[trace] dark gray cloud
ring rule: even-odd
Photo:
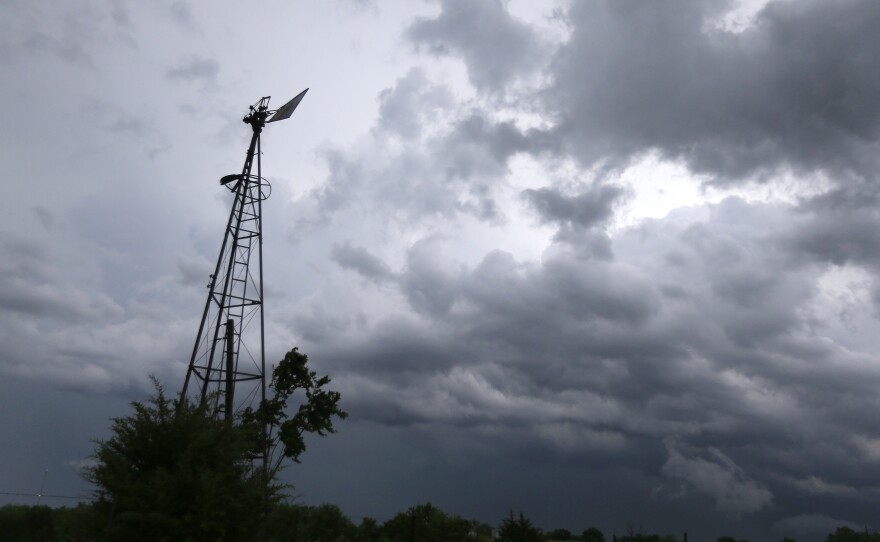
[[[59,5],[22,2],[9,2],[4,5],[4,16],[0,26],[0,57],[10,61],[19,56],[15,53],[24,52],[29,56],[38,55],[53,57],[77,68],[97,69],[95,57],[104,47],[133,47],[135,43],[131,33],[130,22],[126,6],[119,4],[109,6],[88,2],[84,2],[71,9]]]
[[[832,532],[840,527],[848,527],[855,530],[860,530],[865,526],[849,521],[831,517],[821,514],[804,514],[785,518],[774,523],[774,530],[813,538],[820,538]]]
[[[870,266],[876,270],[880,260],[880,241],[875,234],[880,228],[880,212],[877,207],[878,197],[875,191],[845,188],[832,190],[819,196],[807,199],[800,205],[802,227],[793,232],[790,241],[792,250],[801,252],[817,260],[840,265],[851,263]]]
[[[526,116],[538,109],[552,127],[519,122],[473,102],[453,112],[443,109],[452,92],[431,82],[425,72],[411,72],[379,96],[380,118],[364,146],[328,152],[329,181],[310,195],[326,217],[344,224],[350,213],[377,214],[408,233],[402,265],[394,270],[372,254],[368,244],[336,245],[334,262],[368,279],[371,301],[354,317],[328,313],[300,320],[309,351],[328,362],[359,421],[445,436],[433,444],[447,455],[479,454],[454,445],[464,433],[505,459],[566,462],[586,471],[610,465],[653,500],[647,506],[668,506],[672,517],[698,508],[717,525],[750,525],[758,532],[804,532],[814,509],[843,522],[870,516],[872,497],[880,486],[880,428],[870,415],[878,406],[871,391],[880,381],[870,351],[877,236],[876,195],[869,178],[874,121],[855,120],[848,107],[867,108],[877,82],[846,53],[867,38],[868,24],[819,25],[822,18],[870,17],[871,5],[850,1],[828,6],[813,2],[769,4],[739,35],[715,27],[731,3],[679,2],[674,9],[632,2],[574,3],[566,14],[573,34],[545,67],[550,82],[530,104],[516,102]],[[649,153],[680,163],[707,182],[733,184],[746,178],[773,181],[780,171],[795,175],[795,189],[822,175],[833,189],[787,203],[758,203],[735,197],[642,222],[627,229],[608,229],[616,211],[643,187],[614,184],[614,172]],[[468,8],[444,4],[439,18],[414,23],[407,38],[463,59],[476,88],[502,93],[538,66],[503,63],[506,52],[482,40],[461,41],[449,23]],[[492,247],[465,263],[445,228],[471,214],[498,228],[511,208],[499,204],[506,194],[557,232],[538,261]],[[544,174],[523,187],[510,186],[510,168],[522,154],[542,163]],[[836,273],[866,273],[868,286],[842,282]],[[506,68],[496,73],[479,67],[491,57]],[[839,73],[848,85],[818,77],[818,73]],[[503,9],[502,5],[484,4],[472,9]],[[575,174],[561,173],[574,160]],[[386,302],[374,311],[375,295]],[[535,43],[524,33],[523,48]]]
[[[460,272],[447,264],[443,254],[439,248],[438,238],[426,238],[416,243],[408,250],[406,268],[401,277],[402,289],[410,304],[416,311],[435,316],[446,314],[452,307],[460,292]]]
[[[135,278],[119,260],[123,259],[111,243],[100,246],[84,241],[79,235],[81,223],[66,212],[61,217],[54,214],[47,228],[44,213],[29,213],[28,228],[5,234],[0,249],[0,270],[7,279],[0,286],[0,340],[6,345],[0,359],[0,373],[6,378],[41,381],[46,386],[95,393],[126,393],[149,386],[143,371],[165,377],[170,373],[166,364],[175,351],[191,341],[188,317],[179,318],[167,304],[172,298],[187,299],[189,292],[162,276],[151,276],[147,263],[141,262],[142,278]],[[118,274],[104,273],[100,270],[112,267],[106,260],[114,261]],[[163,336],[162,344],[156,344],[156,336]]]
[[[388,266],[377,257],[362,247],[351,246],[350,242],[342,245],[338,245],[333,248],[330,255],[331,259],[344,268],[352,270],[371,281],[380,282],[386,281],[393,278],[394,274]]]
[[[523,192],[523,196],[535,210],[543,222],[547,222],[587,228],[604,223],[612,216],[614,204],[624,195],[625,191],[618,186],[610,185],[596,185],[588,188],[583,192],[574,196],[568,196],[553,188],[528,189]]]
[[[429,124],[435,119],[439,111],[447,108],[453,104],[452,96],[446,87],[431,85],[421,69],[413,69],[405,76],[399,79],[393,87],[386,89],[379,95],[379,126],[383,132],[396,135],[404,139],[411,139],[419,136],[424,125]]]
[[[264,165],[278,194],[266,203],[268,359],[295,344],[309,354],[316,371],[330,374],[352,416],[335,438],[315,442],[305,466],[289,475],[306,502],[337,501],[349,511],[386,517],[421,500],[491,522],[518,508],[544,527],[623,529],[630,520],[652,531],[679,532],[684,526],[696,540],[726,534],[754,540],[797,533],[816,541],[836,525],[872,522],[880,492],[880,423],[877,419],[878,219],[872,169],[876,153],[876,70],[862,68],[875,52],[876,6],[861,1],[771,3],[737,34],[717,28],[733,2],[683,2],[661,6],[624,0],[574,3],[554,15],[572,31],[553,53],[531,21],[514,19],[503,2],[440,3],[438,16],[417,18],[432,7],[414,3],[387,28],[389,10],[333,6],[323,29],[298,8],[264,20],[260,31],[283,47],[263,49],[243,35],[231,5],[204,15],[175,2],[134,12],[112,8],[68,32],[64,14],[19,5],[0,46],[11,84],[0,86],[13,107],[4,137],[11,197],[0,250],[0,371],[8,388],[22,381],[27,393],[0,393],[37,411],[4,419],[0,431],[16,449],[3,457],[39,476],[43,459],[70,466],[83,460],[82,447],[58,445],[53,418],[63,403],[95,422],[125,411],[105,398],[139,397],[151,372],[175,387],[190,349],[229,201],[214,179],[239,167],[247,129],[238,120],[253,91],[243,80],[258,70],[317,81],[296,121],[266,132]],[[718,192],[696,194],[666,216],[646,220],[639,212],[659,217],[645,184],[663,184],[670,159],[694,182],[722,183],[732,196],[713,204],[693,203]],[[213,83],[193,86],[211,98],[181,122],[179,104],[167,101],[181,80]],[[665,167],[619,178],[619,169],[648,153]],[[467,83],[437,57],[460,59],[477,94],[456,95]],[[143,49],[104,46],[128,33],[145,39]],[[96,65],[82,78],[84,61],[55,62],[78,49]],[[307,44],[316,54],[299,57],[295,72],[277,70]],[[26,50],[30,28],[52,39]],[[90,401],[88,409],[60,395],[59,387]],[[220,145],[204,145],[222,124],[228,132]],[[741,180],[767,180],[769,196]],[[248,94],[218,100],[216,88]],[[425,55],[398,46],[400,34]],[[225,60],[221,71],[205,52]],[[160,44],[146,36],[173,36]]]
[[[669,456],[662,468],[662,473],[666,476],[686,482],[697,491],[713,498],[718,509],[737,516],[747,513],[753,513],[771,505],[773,496],[767,488],[751,479],[728,457],[717,449],[709,447],[705,456],[689,457],[674,440],[666,440]]]
[[[71,40],[62,40],[57,37],[37,31],[31,34],[22,42],[22,46],[27,50],[37,53],[48,53],[56,56],[62,60],[72,63],[94,67],[91,55],[87,51],[79,42]]]
[[[492,121],[488,118],[487,112],[478,110],[473,112],[459,121],[455,128],[455,137],[464,144],[475,144],[486,148],[494,160],[503,162],[518,153],[528,152],[539,155],[547,154],[558,149],[558,143],[550,136],[538,129],[521,130],[517,125],[510,121]]]
[[[575,2],[570,9],[571,40],[558,51],[550,69],[553,80],[543,99],[558,122],[554,131],[570,152],[586,164],[602,163],[616,168],[649,151],[657,151],[666,159],[683,161],[693,171],[711,175],[717,182],[769,175],[783,167],[802,172],[824,171],[836,177],[852,174],[873,177],[880,126],[880,79],[870,65],[880,52],[880,44],[873,34],[880,20],[880,8],[871,0],[770,2],[744,31],[735,35],[712,25],[729,3],[682,0],[673,5],[628,1]]]
[[[153,3],[146,7],[151,15],[157,15],[163,19],[173,24],[176,27],[168,29],[174,32],[184,31],[189,34],[200,34],[203,30],[201,26],[199,18],[193,11],[193,5],[185,0],[166,0],[162,2]]]
[[[220,71],[219,63],[213,58],[193,57],[186,61],[175,66],[167,71],[167,76],[172,79],[177,79],[189,81],[200,81],[206,84],[214,84]]]
[[[547,44],[543,43],[538,34],[526,24],[512,17],[500,0],[493,0],[478,2],[457,2],[453,0],[443,0],[441,4],[441,12],[436,18],[418,20],[408,28],[406,35],[414,43],[437,55],[456,54],[464,59],[471,82],[482,90],[499,91],[514,80],[528,75],[539,67],[549,51]]]
[[[491,122],[481,109],[443,110],[441,115],[438,108],[453,99],[448,89],[430,81],[420,71],[412,71],[380,94],[380,117],[372,133],[373,139],[356,148],[345,151],[333,148],[324,150],[323,157],[329,171],[327,181],[310,194],[317,208],[318,223],[322,223],[343,209],[381,208],[385,216],[410,223],[463,214],[476,216],[486,221],[499,221],[505,218],[495,204],[496,191],[503,186],[510,158],[527,150],[542,152],[540,145],[552,145],[551,140],[534,131],[524,134],[510,122]],[[430,125],[433,129],[426,133],[422,127]],[[528,141],[533,136],[537,144]]]
[[[657,497],[687,503],[691,497],[708,496],[717,512],[731,518],[754,516],[775,508],[789,509],[802,498],[821,499],[872,491],[880,482],[880,465],[866,458],[864,439],[877,439],[878,425],[864,414],[877,406],[870,390],[880,382],[880,373],[866,356],[814,334],[810,314],[819,300],[815,284],[825,268],[789,249],[789,233],[800,228],[797,207],[748,203],[733,197],[717,205],[691,211],[691,217],[652,221],[612,237],[614,260],[585,259],[571,242],[558,243],[540,264],[521,262],[504,252],[493,252],[470,270],[450,262],[437,238],[412,246],[397,285],[417,317],[389,328],[393,320],[348,338],[332,332],[333,346],[318,341],[308,347],[331,357],[353,410],[371,421],[395,425],[467,427],[492,443],[498,453],[511,445],[506,438],[516,435],[517,448],[534,446],[541,454],[570,453],[585,460],[626,464],[625,457],[652,441],[657,447],[637,464],[654,480]],[[810,442],[821,442],[814,452],[794,451]],[[386,368],[376,373],[376,363],[363,363],[366,354]],[[838,488],[836,493],[815,488]]]
[[[0,271],[6,278],[0,286],[0,312],[11,315],[18,313],[24,316],[34,316],[57,321],[99,321],[120,315],[122,310],[112,299],[103,294],[92,295],[63,280],[63,275],[57,271],[57,265],[44,247],[21,241],[6,240],[0,247],[0,261],[6,262],[0,265]]]
[[[82,107],[83,111],[96,121],[97,125],[110,132],[112,138],[121,137],[129,138],[139,143],[142,151],[149,157],[153,158],[169,149],[169,144],[164,134],[159,131],[149,114],[107,101],[91,99],[86,101]]]

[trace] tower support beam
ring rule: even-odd
[[[224,177],[220,183],[233,192],[234,198],[217,261],[208,286],[209,291],[181,393],[183,397],[192,391],[197,393],[200,401],[212,401],[216,413],[221,410],[228,419],[232,418],[237,407],[245,406],[265,398],[265,374],[262,253],[262,203],[267,185],[261,174],[260,136],[270,113],[267,96],[253,106],[243,121],[252,127],[253,134],[248,146],[241,174]],[[246,384],[248,389],[236,393],[236,387]],[[194,381],[198,381],[197,387],[193,390]]]

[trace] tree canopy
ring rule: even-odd
[[[545,537],[521,514],[518,519],[511,514],[502,520],[497,537],[492,538],[492,526],[447,513],[429,503],[417,505],[397,514],[383,524],[371,517],[363,517],[357,527],[337,506],[330,504],[315,506],[285,502],[274,502],[264,531],[259,533],[258,539],[265,542],[428,542],[445,540],[459,542],[490,542],[494,540],[533,540],[536,531],[542,542],[551,540],[553,535],[565,534],[562,529],[555,533],[551,530]],[[12,542],[40,542],[47,540],[70,542],[92,542],[106,537],[101,528],[94,523],[94,505],[80,504],[72,508],[51,508],[47,506],[6,505],[0,508],[0,540]],[[826,542],[880,542],[880,532],[839,527],[825,538]],[[671,535],[631,533],[616,539],[661,542],[677,542],[682,539]],[[594,542],[601,531],[592,527],[582,533],[580,540]],[[219,540],[211,537],[190,538],[175,537],[170,540]],[[781,542],[794,540],[786,536]],[[227,536],[223,541],[236,540]],[[465,525],[469,525],[469,531],[464,531]]]
[[[212,415],[205,403],[198,404],[186,398],[176,402],[169,399],[157,383],[155,394],[146,403],[133,402],[134,413],[113,420],[111,439],[98,442],[94,457],[96,465],[86,470],[85,477],[97,487],[95,509],[103,524],[102,529],[107,540],[243,540],[246,533],[255,528],[266,493],[262,473],[252,467],[250,459],[256,444],[250,437],[251,430],[241,425],[228,423]]]
[[[269,460],[268,475],[273,478],[283,464],[284,458],[297,462],[306,448],[304,436],[307,432],[322,436],[336,431],[333,424],[334,418],[344,419],[348,415],[339,406],[340,396],[338,392],[324,389],[331,379],[327,376],[318,377],[316,373],[308,368],[308,356],[302,353],[296,347],[289,351],[274,369],[269,387],[272,394],[255,409],[247,407],[241,415],[241,423],[255,432],[253,436],[267,452]],[[289,415],[289,404],[292,397],[299,390],[304,396],[293,415]],[[266,433],[262,433],[263,426],[269,429]]]
[[[467,539],[472,527],[472,523],[458,516],[446,513],[430,503],[416,505],[396,515],[383,525],[383,540],[396,541],[459,542]]]
[[[273,371],[270,396],[255,409],[247,409],[232,421],[224,420],[211,410],[212,401],[198,402],[186,397],[171,401],[155,379],[155,394],[145,402],[133,402],[131,414],[113,420],[110,439],[98,441],[94,455],[95,465],[86,470],[84,476],[96,486],[95,517],[106,540],[148,541],[171,540],[249,540],[254,538],[269,506],[277,499],[282,488],[274,480],[284,458],[298,461],[306,446],[303,437],[305,433],[325,434],[335,432],[333,417],[344,418],[347,414],[339,408],[340,393],[324,389],[331,378],[318,376],[307,368],[307,357],[293,348]],[[291,399],[298,390],[302,392],[301,402],[292,416],[287,413]],[[265,470],[259,460],[277,448],[279,452]]]
[[[581,538],[584,542],[605,542],[605,538],[604,533],[597,528],[591,527],[583,531]]]
[[[521,511],[519,517],[515,518],[511,509],[508,517],[503,520],[501,526],[499,527],[497,539],[501,542],[538,542],[543,539],[541,531],[533,526],[530,520],[527,519]]]
[[[547,533],[546,538],[551,541],[567,541],[574,540],[572,533],[568,529],[562,528],[558,528],[552,530]]]

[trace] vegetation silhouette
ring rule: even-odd
[[[224,537],[224,541],[260,540],[266,542],[476,542],[536,540],[542,542],[571,541],[594,542],[605,539],[603,532],[592,526],[576,536],[565,529],[554,529],[546,533],[537,528],[522,514],[515,518],[510,512],[494,530],[488,524],[468,520],[445,512],[430,503],[413,506],[383,523],[374,518],[364,517],[357,526],[334,504],[315,506],[276,501],[260,534],[244,533],[244,538]],[[67,508],[51,508],[47,506],[9,505],[0,508],[0,539],[4,542],[42,542],[48,540],[71,542],[83,542],[107,539],[95,509],[96,503]],[[825,542],[880,542],[880,531],[858,531],[842,526],[825,536]],[[683,539],[670,535],[633,533],[613,538],[621,542],[635,540],[679,542]],[[719,536],[717,542],[738,540],[729,536]],[[780,542],[795,542],[794,537],[779,537]],[[188,540],[178,535],[166,540]],[[218,540],[214,538],[188,538],[192,540]]]
[[[232,421],[217,416],[211,400],[197,402],[189,397],[168,398],[160,384],[154,378],[155,394],[145,402],[132,402],[133,413],[113,420],[110,439],[97,442],[94,456],[95,464],[85,470],[84,477],[96,486],[95,500],[91,507],[94,532],[103,540],[149,541],[166,540],[250,540],[263,531],[267,515],[280,500],[284,486],[278,483],[276,476],[286,458],[297,462],[306,448],[304,437],[306,433],[324,435],[335,432],[334,419],[343,419],[348,415],[339,407],[340,393],[326,389],[331,379],[309,370],[307,357],[294,347],[274,369],[269,388],[272,394],[255,408],[247,408]],[[271,462],[264,468],[259,460],[268,449]],[[291,415],[293,395],[303,396]]]
[[[521,511],[518,518],[514,518],[512,510],[510,509],[508,517],[503,520],[498,530],[498,535],[497,539],[501,542],[541,542],[544,538],[540,530],[534,527]]]
[[[308,369],[308,357],[293,347],[274,369],[269,387],[270,396],[254,408],[247,408],[231,421],[215,415],[211,400],[198,402],[186,397],[170,400],[157,380],[153,379],[155,392],[146,402],[132,402],[133,413],[112,420],[111,438],[96,442],[93,465],[84,470],[84,477],[96,486],[93,502],[70,508],[53,508],[43,505],[9,505],[0,507],[0,542],[162,541],[293,542],[558,542],[567,541],[606,542],[604,532],[592,526],[578,536],[561,527],[544,533],[521,512],[516,517],[511,509],[495,529],[485,523],[450,514],[429,503],[415,505],[383,522],[365,516],[357,526],[334,504],[310,506],[284,501],[284,487],[276,478],[286,459],[298,462],[306,449],[305,434],[327,435],[336,432],[334,421],[348,416],[340,407],[341,394],[326,388],[331,379]],[[856,531],[843,525],[827,535],[826,542],[880,542],[880,532]],[[640,533],[630,524],[626,536],[612,536],[614,542],[679,542],[677,536]],[[271,460],[264,469],[252,460],[267,452]],[[728,536],[719,536],[716,542],[748,542]],[[787,536],[780,542],[797,542]]]

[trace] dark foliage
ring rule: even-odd
[[[826,538],[826,542],[880,542],[880,531],[869,532],[866,530],[858,532],[848,527],[843,526],[837,528],[834,533],[830,533]]]
[[[533,526],[529,520],[520,512],[518,520],[515,518],[511,509],[508,517],[503,520],[498,532],[498,540],[501,542],[538,542],[543,539],[541,531]]]
[[[342,542],[356,539],[358,530],[355,526],[336,505],[328,504],[317,506],[309,506],[285,503],[280,503],[274,507],[269,517],[266,541],[271,542],[296,542],[300,541],[319,542]]]
[[[253,468],[250,459],[256,451],[250,428],[236,424],[230,424],[211,415],[205,404],[197,404],[185,399],[175,403],[166,397],[158,383],[156,394],[145,403],[133,402],[134,414],[112,420],[112,438],[98,442],[94,456],[97,464],[86,471],[85,477],[97,487],[94,507],[104,539],[121,541],[194,540],[245,540],[257,527],[267,490],[260,470]]]
[[[675,536],[667,534],[666,535],[652,534],[648,534],[634,531],[634,530],[631,526],[627,535],[618,538],[618,542],[678,542],[678,540]]]
[[[307,367],[308,356],[293,348],[274,369],[269,387],[273,394],[256,409],[247,408],[241,415],[242,424],[256,429],[253,439],[262,440],[261,445],[268,450],[271,461],[268,476],[274,478],[286,458],[297,462],[306,448],[304,436],[307,432],[323,436],[336,431],[332,421],[334,417],[344,419],[348,414],[339,408],[340,393],[323,388],[331,381],[328,376],[319,377]],[[292,416],[288,413],[290,400],[297,391],[304,395],[296,411]],[[264,436],[260,429],[265,423],[271,430]]]
[[[413,507],[404,512],[398,514],[383,525],[383,536],[381,540],[391,542],[407,542],[411,541],[428,542],[459,542],[467,540],[472,529],[472,523],[457,516],[448,514],[429,503]]]
[[[113,420],[111,439],[97,442],[95,454],[96,465],[83,474],[97,489],[93,509],[101,539],[116,541],[206,540],[243,541],[261,538],[267,522],[263,520],[283,488],[274,481],[285,457],[297,461],[305,450],[304,433],[334,433],[333,417],[345,418],[346,414],[338,407],[340,393],[324,389],[331,378],[318,376],[307,368],[307,357],[293,348],[273,371],[270,387],[272,394],[255,409],[248,409],[233,421],[221,419],[209,407],[214,401],[196,402],[184,397],[174,402],[166,397],[161,386],[156,382],[156,394],[145,403],[133,402],[133,414]],[[331,532],[338,519],[329,519],[321,526],[316,518],[329,514],[344,518],[339,508],[325,509],[312,509],[314,530],[306,534],[310,540],[343,540],[349,533],[323,535]],[[291,398],[300,391],[299,405],[292,415],[288,414]],[[268,451],[272,461],[264,471],[259,460]]]
[[[26,542],[39,542],[52,539],[55,532],[52,510],[47,506],[30,506],[13,505],[0,508],[0,532],[3,540]]]
[[[45,506],[8,505],[0,508],[0,542],[42,542],[47,541],[70,542],[84,542],[94,540],[98,537],[93,518],[94,514],[92,507],[83,503],[71,508],[52,508]]]
[[[382,530],[376,519],[369,517],[364,517],[357,529],[357,536],[356,538],[358,542],[379,542],[382,535]]]
[[[546,536],[548,540],[553,541],[567,541],[574,540],[572,533],[568,530],[563,528],[559,528],[548,532]]]
[[[278,502],[274,504],[268,518],[267,529],[259,534],[242,539],[227,537],[223,541],[254,539],[269,542],[399,542],[469,541],[492,542],[492,530],[489,525],[467,520],[444,512],[431,504],[419,505],[400,513],[381,526],[374,518],[364,518],[358,527],[335,505],[310,506]],[[82,505],[72,508],[51,508],[44,506],[8,505],[0,508],[0,542],[89,542],[102,539],[102,525],[95,525],[96,505]],[[550,536],[564,535],[563,529],[552,531],[545,537],[521,513],[517,519],[511,512],[501,523],[495,541],[539,541],[552,540]],[[826,542],[880,542],[880,532],[856,531],[847,527],[840,527],[826,537]],[[671,535],[631,533],[617,538],[618,542],[637,540],[647,540],[655,542],[671,542],[679,540]],[[583,532],[580,539],[589,542],[599,542],[601,531],[591,527]],[[178,535],[164,540],[219,540],[211,537],[184,537]],[[780,542],[795,542],[790,538],[786,537]],[[733,537],[718,537],[729,542]]]
[[[584,542],[605,542],[605,537],[603,533],[598,528],[592,527],[583,531],[580,539]]]

